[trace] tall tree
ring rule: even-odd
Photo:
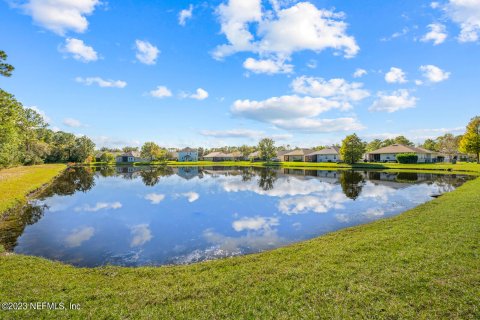
[[[395,144],[399,144],[407,146],[414,146],[414,143],[407,139],[405,136],[401,135],[394,138],[394,140]]]
[[[139,148],[137,147],[126,146],[122,148],[122,151],[125,153],[133,151],[136,151],[134,152],[138,151]]]
[[[11,65],[5,62],[8,56],[7,55],[4,51],[0,50],[0,75],[2,75],[6,77],[10,77],[11,76],[14,69],[15,68]]]
[[[459,146],[459,141],[453,134],[449,133],[446,134],[437,138],[437,142],[438,150],[439,151],[446,154],[452,159],[454,155],[458,152]]]
[[[366,145],[366,151],[369,152],[379,149],[382,147],[383,147],[382,142],[380,139],[377,139],[373,140]]]
[[[480,163],[480,116],[475,116],[477,117],[472,118],[466,128],[466,132],[463,136],[460,142],[460,151],[471,154],[475,154],[477,158],[477,163]]]
[[[276,153],[275,144],[274,140],[273,140],[269,138],[264,138],[258,142],[258,148],[260,152],[260,158],[265,161],[270,161],[274,158],[276,157]]]
[[[433,151],[439,151],[438,143],[435,140],[431,139],[426,139],[422,145],[421,146],[425,149]]]
[[[82,162],[86,161],[88,157],[93,155],[95,150],[95,145],[92,140],[85,136],[82,136],[75,139],[75,141],[74,146],[71,153],[71,157],[70,161],[78,162]]]
[[[340,153],[343,160],[344,161],[349,164],[353,164],[359,161],[362,157],[365,152],[365,143],[355,134],[353,134],[348,136],[342,141],[342,145],[340,149]]]
[[[156,143],[152,142],[145,142],[141,148],[141,157],[150,159],[151,160],[161,160],[162,156],[162,155],[166,156],[162,150]]]
[[[255,148],[250,146],[244,145],[240,146],[238,149],[242,154],[242,156],[246,158],[253,152]]]
[[[0,88],[0,167],[6,167],[20,163],[21,159],[21,155],[20,148],[22,144],[22,133],[18,125],[22,122],[23,108],[22,104],[15,99],[14,96],[5,91]]]

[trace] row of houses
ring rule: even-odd
[[[404,153],[412,153],[418,156],[418,163],[430,163],[452,161],[448,155],[418,147],[407,146],[399,144],[395,144],[364,154],[363,159],[366,162],[396,162],[396,155]],[[302,149],[278,151],[272,161],[297,162],[341,162],[340,148],[336,146],[320,150]],[[245,157],[239,150],[231,153],[213,152],[203,156],[201,160],[217,162],[228,161],[260,161],[260,151],[256,151]],[[188,147],[176,152],[175,157],[179,162],[194,162],[199,160],[198,150]],[[141,158],[138,152],[133,151],[121,154],[116,156],[116,162],[120,163],[139,162],[145,162],[149,160]]]

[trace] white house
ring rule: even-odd
[[[177,158],[179,162],[187,162],[198,161],[198,150],[187,147],[179,151],[178,152],[178,156]]]
[[[418,158],[417,163],[426,163],[437,162],[438,156],[437,158],[438,153],[436,152],[425,149],[419,147],[415,147],[407,146],[399,144],[394,144],[389,146],[381,148],[366,154],[368,161],[377,162],[396,162],[396,155],[403,153],[412,153],[416,154]]]
[[[340,154],[339,152],[340,148],[335,146],[331,146],[333,147],[323,149],[309,154],[309,155],[314,162],[339,162],[341,159]]]

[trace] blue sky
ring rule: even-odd
[[[345,135],[355,132],[365,139],[384,138],[402,134],[417,142],[449,132],[460,134],[470,118],[479,114],[480,91],[478,87],[480,70],[480,0],[408,1],[263,1],[257,0],[193,1],[152,1],[40,0],[14,1],[0,1],[0,48],[9,54],[8,61],[16,67],[13,77],[0,79],[0,87],[12,93],[27,106],[39,109],[53,128],[90,136],[100,146],[139,145],[148,140],[170,147],[254,144],[262,137],[273,137],[278,143],[306,147],[340,142]]]

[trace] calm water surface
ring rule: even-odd
[[[449,192],[470,178],[460,175],[441,175],[418,173],[390,173],[375,171],[332,171],[252,168],[198,167],[171,168],[153,167],[109,167],[105,168],[82,168],[70,169],[22,212],[21,219],[7,218],[0,226],[0,242],[8,249],[18,253],[45,257],[79,266],[91,267],[109,264],[129,266],[175,264],[181,264],[263,251],[318,236],[327,232],[395,215],[432,199],[432,195]]]

